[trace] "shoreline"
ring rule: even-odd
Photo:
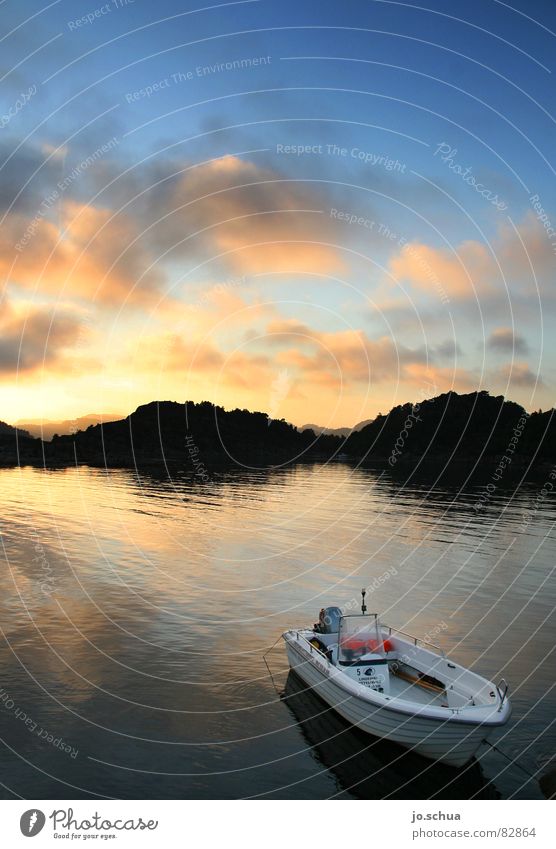
[[[466,478],[472,484],[491,480],[500,460],[500,456],[486,457],[456,457],[442,456],[428,457],[424,455],[401,461],[394,469],[385,457],[328,456],[324,454],[290,459],[276,456],[270,457],[259,465],[255,465],[256,457],[244,458],[240,461],[224,457],[220,454],[205,455],[204,461],[209,477],[213,473],[223,472],[236,473],[259,471],[269,471],[282,468],[293,468],[298,465],[340,463],[357,470],[375,471],[381,474],[385,472],[394,480],[418,480],[436,478],[438,483],[450,479],[454,481]],[[92,457],[88,458],[52,457],[43,455],[32,457],[0,457],[0,469],[31,467],[51,471],[85,467],[93,469],[146,471],[171,469],[187,471],[195,478],[197,472],[189,457],[155,457],[151,456],[123,457]],[[508,484],[523,483],[546,479],[554,469],[555,463],[549,460],[535,462],[533,457],[515,458],[511,467],[507,467],[502,478],[496,481],[496,489],[506,489]]]

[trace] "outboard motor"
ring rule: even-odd
[[[341,609],[338,607],[329,607],[322,610],[319,619],[319,632],[325,634],[337,634],[339,630],[339,624],[342,613]]]

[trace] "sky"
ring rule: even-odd
[[[202,401],[262,411],[298,425],[349,426],[393,407],[449,391],[489,390],[534,410],[554,406],[556,211],[554,85],[556,6],[551,0],[408,1],[366,0],[335,2],[249,0],[227,3],[121,0],[47,3],[8,0],[0,5],[0,420],[72,419],[90,413],[125,415],[149,400]]]

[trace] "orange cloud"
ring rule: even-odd
[[[318,380],[325,374],[335,374],[337,380],[341,379],[345,382],[379,382],[387,379],[392,380],[402,373],[407,363],[414,361],[421,362],[426,361],[426,352],[419,350],[412,350],[401,344],[397,344],[391,337],[384,336],[377,339],[370,339],[364,331],[359,329],[352,329],[330,332],[317,331],[295,320],[279,320],[268,323],[267,331],[275,339],[270,339],[274,345],[279,344],[280,338],[289,344],[296,344],[295,348],[290,348],[277,355],[278,362],[286,364],[296,365]],[[306,354],[302,349],[308,347],[313,350]]]
[[[247,234],[238,232],[217,237],[218,245],[224,251],[233,253],[230,259],[231,264],[240,271],[254,274],[268,272],[291,273],[339,274],[345,271],[345,267],[336,250],[325,245],[314,245],[306,243],[293,244],[291,240],[293,234],[289,228],[271,225],[267,227],[254,226],[252,238],[262,239],[260,244],[248,244]],[[283,240],[278,239],[281,233]]]
[[[157,372],[180,372],[184,374],[191,370],[204,373],[217,371],[223,366],[224,356],[211,341],[197,344],[186,340],[174,332],[155,336],[148,336],[134,343],[130,362],[135,370],[142,372],[146,370]]]
[[[28,305],[16,308],[7,301],[3,301],[0,313],[0,373],[4,379],[12,380],[17,375],[29,376],[44,368],[50,371],[57,368],[63,371],[66,366],[66,354],[76,342],[82,333],[82,325],[79,315],[63,309],[54,310],[47,308],[38,308]]]
[[[554,269],[554,257],[550,240],[530,211],[515,229],[509,224],[503,224],[489,246],[479,241],[467,240],[451,250],[444,248],[437,248],[416,242],[406,245],[389,261],[389,270],[394,278],[428,294],[435,295],[442,300],[466,300],[499,294],[505,298],[517,295],[527,295],[536,292],[538,282],[547,282]]]
[[[409,243],[395,256],[389,262],[390,273],[401,282],[406,282],[430,294],[467,300],[475,291],[479,294],[491,288],[491,283],[486,272],[492,268],[492,262],[484,245],[471,241],[463,243],[455,252],[444,249],[437,249],[421,243]]]
[[[8,214],[0,233],[0,272],[27,289],[90,300],[96,300],[115,305],[121,304],[125,299],[146,301],[163,281],[163,275],[157,270],[144,274],[151,262],[150,257],[139,243],[132,244],[137,234],[134,222],[124,215],[112,216],[111,210],[66,202],[61,207],[62,222],[58,224],[45,217],[32,226],[21,214]],[[25,232],[31,233],[25,242]],[[19,243],[21,251],[14,249]]]
[[[463,368],[440,367],[428,364],[416,363],[408,363],[404,369],[404,382],[420,388],[423,397],[431,397],[441,392],[452,390],[462,392],[475,390],[478,386],[477,377],[471,372]]]

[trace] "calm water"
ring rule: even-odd
[[[494,497],[479,516],[473,508],[480,490],[404,488],[378,473],[338,464],[215,476],[205,485],[179,474],[171,481],[129,471],[0,469],[2,515],[0,734],[2,741],[2,795],[7,798],[150,797],[158,798],[301,797],[469,796],[542,798],[537,782],[486,748],[478,763],[460,772],[431,764],[390,744],[359,735],[288,674],[281,642],[268,656],[274,684],[261,657],[285,628],[314,621],[322,605],[348,603],[381,575],[367,601],[390,624],[440,643],[465,664],[494,679],[504,676],[511,684],[514,712],[511,724],[499,734],[499,745],[532,773],[554,768],[556,699],[554,689],[554,585],[556,500],[549,498],[538,504],[536,484]],[[530,518],[523,513],[537,504]]]

